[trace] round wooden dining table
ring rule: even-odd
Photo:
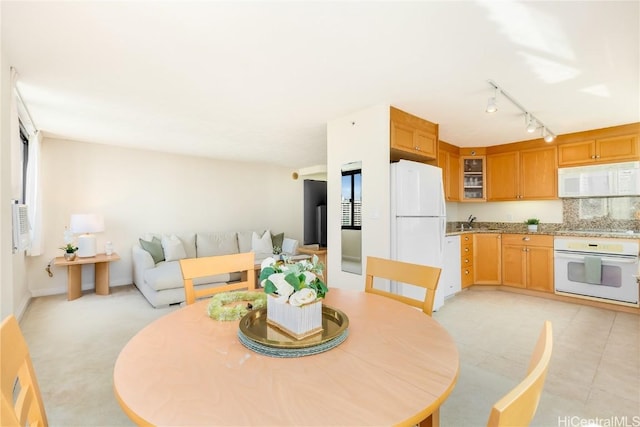
[[[439,423],[439,408],[453,390],[459,371],[459,354],[452,337],[437,321],[412,307],[379,295],[332,288],[323,303],[344,312],[349,319],[348,338],[336,347],[315,355],[291,358],[277,358],[259,354],[243,346],[237,335],[239,321],[217,321],[208,317],[206,299],[184,307],[156,320],[137,333],[123,348],[114,366],[114,393],[124,412],[138,425],[189,426],[334,426],[413,425],[423,420],[434,425]]]

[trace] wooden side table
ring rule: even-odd
[[[102,253],[92,257],[81,258],[79,257],[72,261],[68,261],[63,257],[57,257],[54,261],[54,265],[59,266],[67,266],[68,274],[68,300],[73,300],[82,296],[82,288],[81,290],[82,280],[81,276],[83,264],[95,264],[95,293],[99,295],[108,295],[110,291],[109,288],[110,284],[109,275],[109,262],[120,260],[120,256],[115,253],[108,255]]]

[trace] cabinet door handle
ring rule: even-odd
[[[529,241],[530,239],[530,237],[523,237],[523,239],[521,240],[525,241]]]

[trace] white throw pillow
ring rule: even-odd
[[[183,244],[179,238],[175,234],[170,236],[163,236],[161,242],[165,256],[165,259],[167,262],[187,258],[186,252]]]
[[[272,242],[270,230],[266,230],[261,238],[256,232],[253,232],[252,237],[252,251],[257,254],[273,254],[273,249]]]

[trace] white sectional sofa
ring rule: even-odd
[[[274,246],[281,242],[280,246],[282,253],[292,256],[297,255],[298,240],[285,238],[283,234],[274,235],[268,230],[264,232],[207,232],[168,234],[148,234],[139,239],[139,243],[135,244],[132,249],[134,285],[139,289],[153,307],[162,307],[183,302],[185,298],[184,288],[179,259],[231,254],[254,251],[257,265],[266,257],[273,256]],[[213,286],[240,279],[239,274],[224,274],[203,279],[195,282],[196,288]]]

